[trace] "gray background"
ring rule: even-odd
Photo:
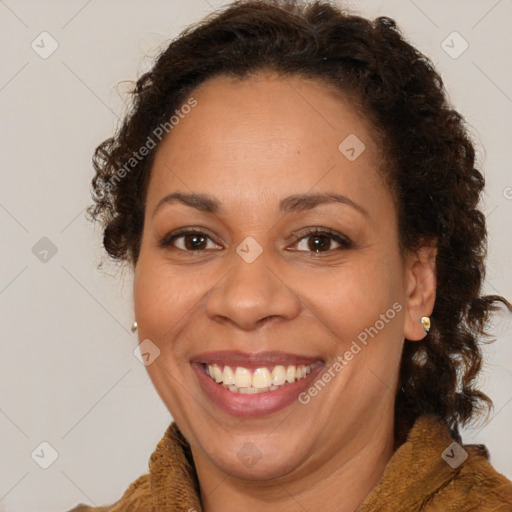
[[[91,155],[96,145],[113,132],[125,107],[122,99],[127,83],[148,68],[160,45],[187,26],[226,2],[194,1],[77,0],[59,1],[0,0],[1,67],[0,71],[1,147],[0,227],[2,240],[0,285],[1,331],[0,376],[0,511],[17,512],[66,510],[80,502],[99,505],[115,502],[133,479],[146,472],[148,459],[171,419],[148,378],[144,366],[132,355],[138,339],[129,331],[132,321],[131,272],[108,264],[97,270],[102,257],[100,233],[85,220],[84,210],[89,203],[89,183],[92,176]],[[489,268],[484,291],[512,297],[512,283],[510,226],[512,218],[511,131],[512,111],[512,73],[510,64],[512,8],[511,0],[448,1],[444,0],[369,0],[345,4],[368,16],[387,15],[396,19],[407,37],[432,59],[445,80],[451,99],[473,127],[487,181],[487,192],[483,206],[489,222]],[[494,467],[512,480],[512,345],[510,318],[501,313],[494,321],[499,341],[486,349],[489,358],[482,376],[482,388],[496,401],[491,423],[464,431],[464,443],[486,443]],[[46,470],[39,466],[52,462],[52,449],[40,443],[48,442],[59,456]],[[45,31],[59,44],[55,52],[47,57],[53,43]]]

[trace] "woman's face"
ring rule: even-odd
[[[428,271],[399,252],[397,217],[392,197],[379,171],[379,150],[364,120],[351,105],[319,81],[262,75],[243,81],[222,77],[205,83],[192,94],[197,103],[174,127],[157,151],[148,190],[141,250],[135,269],[134,298],[140,341],[146,340],[149,377],[192,447],[196,466],[211,467],[244,479],[264,479],[298,475],[354,457],[373,436],[389,439],[403,340],[423,338],[420,317],[430,313],[433,302]],[[213,379],[205,373],[210,363]]]

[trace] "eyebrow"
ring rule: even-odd
[[[312,209],[320,205],[334,203],[348,205],[365,216],[369,215],[366,209],[346,196],[333,193],[309,193],[305,194],[297,194],[289,196],[281,200],[279,207],[280,212],[288,214]],[[206,194],[174,192],[163,197],[159,202],[155,208],[152,215],[153,216],[165,205],[179,203],[201,211],[213,214],[219,214],[222,210],[221,203],[213,197]]]

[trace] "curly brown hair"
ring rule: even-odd
[[[92,183],[94,203],[89,210],[91,217],[102,222],[104,229],[104,245],[111,258],[137,263],[143,227],[146,191],[156,147],[139,154],[150,138],[190,96],[195,87],[216,76],[227,75],[245,78],[258,71],[269,71],[284,76],[296,76],[320,80],[355,98],[373,130],[377,133],[385,156],[384,172],[397,205],[401,250],[414,250],[426,243],[437,243],[438,253],[436,263],[437,289],[432,328],[423,341],[404,344],[395,409],[395,436],[400,443],[417,417],[431,412],[443,418],[456,438],[460,439],[459,427],[493,406],[490,398],[476,388],[475,380],[482,366],[482,355],[479,342],[489,335],[484,331],[490,315],[502,302],[510,309],[510,303],[500,296],[480,296],[484,277],[487,233],[484,215],[477,207],[485,180],[475,165],[475,150],[462,116],[449,105],[441,78],[427,58],[404,39],[392,18],[382,17],[370,21],[322,1],[311,2],[257,0],[233,3],[185,30],[159,55],[152,69],[141,76],[133,89],[132,107],[115,135],[98,146],[93,159],[96,174]]]

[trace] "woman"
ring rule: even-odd
[[[474,386],[482,361],[479,346],[489,315],[505,298],[481,295],[486,239],[485,220],[477,205],[485,181],[475,165],[474,149],[460,115],[448,104],[441,80],[428,59],[404,41],[392,20],[383,17],[371,22],[324,3],[252,1],[232,5],[184,32],[160,55],[152,70],[140,78],[134,91],[134,107],[117,134],[96,148],[93,217],[104,222],[104,246],[112,257],[133,264],[135,315],[142,356],[152,381],[174,420],[151,457],[149,473],[134,482],[116,504],[98,509],[79,505],[74,511],[208,511],[270,510],[383,511],[512,511],[512,483],[492,468],[484,445],[462,445],[459,428],[483,413],[492,402]]]

